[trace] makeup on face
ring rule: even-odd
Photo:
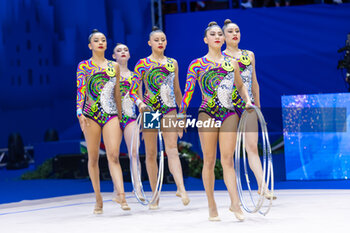
[[[230,24],[225,30],[226,42],[229,43],[232,41],[237,43],[241,40],[240,39],[241,36],[239,27],[235,24]]]
[[[224,35],[220,27],[214,27],[208,31],[207,34],[208,44],[210,45],[214,44],[215,45],[222,45],[224,41]]]
[[[167,42],[165,34],[161,32],[157,33],[154,33],[151,37],[150,39],[151,45],[152,48],[158,50],[164,50],[166,48]]]
[[[117,46],[116,47],[114,51],[114,54],[117,60],[125,59],[129,59],[130,57],[130,55],[128,47],[125,45],[121,44]]]
[[[105,50],[106,48],[107,43],[106,41],[106,37],[101,33],[96,33],[92,36],[91,40],[90,44],[91,44],[93,50]]]

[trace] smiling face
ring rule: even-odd
[[[129,60],[130,56],[129,50],[127,46],[123,44],[120,44],[116,46],[114,50],[113,57],[119,63],[123,62],[127,62]]]
[[[105,35],[102,33],[98,32],[93,34],[90,40],[89,47],[93,52],[105,52],[105,51],[107,48],[107,43]]]
[[[235,23],[231,23],[227,25],[224,31],[225,35],[225,38],[227,45],[238,45],[240,41],[241,37],[240,29],[239,29],[238,25],[234,24]]]
[[[221,48],[224,42],[225,38],[221,28],[218,26],[212,26],[212,27],[208,29],[205,36],[204,41],[209,47],[216,48]]]
[[[165,34],[162,32],[155,32],[151,34],[150,39],[148,42],[149,46],[151,46],[153,52],[154,51],[160,53],[164,52],[165,48],[166,48],[167,42]]]

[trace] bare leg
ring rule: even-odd
[[[153,192],[155,192],[157,181],[158,168],[157,159],[157,130],[149,129],[143,131],[144,141],[145,141],[146,155],[146,167],[151,187]],[[158,209],[159,199],[152,205],[150,205],[150,209]]]
[[[223,172],[224,180],[226,186],[231,200],[230,210],[235,213],[235,215],[240,221],[244,221],[244,216],[242,211],[239,205],[239,198],[237,188],[236,180],[236,176],[234,168],[233,156],[236,144],[236,135],[238,119],[237,113],[227,118],[223,123],[220,129],[219,136],[219,142],[221,158],[221,163],[223,168]]]
[[[134,134],[135,131],[136,131],[137,125],[136,126],[136,121],[132,121],[134,122],[129,123],[124,130],[124,136],[125,140],[128,150],[130,161],[133,165],[132,167],[133,169],[132,171],[134,179],[135,179],[134,184],[135,182],[135,191],[141,198],[141,191],[140,184],[141,180],[138,179],[137,162],[138,164],[137,157],[137,152],[140,148],[135,144],[140,143],[136,141],[139,140],[139,135]],[[132,150],[131,150],[131,145],[132,138],[133,134],[135,135],[133,140],[134,142]],[[142,201],[145,201],[142,197]]]
[[[101,139],[101,128],[97,123],[90,119],[87,119],[90,125],[85,127],[84,136],[87,144],[88,156],[88,168],[90,180],[91,180],[95,195],[96,199],[96,203],[94,213],[98,214],[102,213],[103,203],[102,194],[101,196],[100,189],[100,185],[99,168],[98,164],[99,156],[99,147]]]
[[[216,154],[218,135],[218,129],[212,129],[209,131],[208,129],[198,128],[203,156],[203,163],[202,178],[208,201],[209,213],[209,220],[218,220],[218,213],[216,203],[214,198],[214,194],[215,176],[214,171],[216,159]],[[205,113],[199,113],[198,120],[204,121],[211,118],[210,116]]]
[[[248,113],[247,118],[246,131],[245,135],[246,149],[248,156],[249,165],[254,174],[258,184],[259,190],[261,189],[263,175],[261,162],[259,157],[257,145],[258,141],[258,131],[257,116],[255,112],[251,112],[253,113]]]
[[[246,150],[248,154],[248,157],[249,165],[255,176],[256,180],[258,184],[258,193],[261,193],[261,188],[264,181],[263,180],[263,171],[261,161],[259,157],[257,145],[258,143],[258,127],[257,116],[255,112],[251,112],[253,113],[248,113],[247,118],[246,132],[245,136],[246,146]],[[274,197],[269,191],[268,193],[268,187],[265,186],[264,190],[263,191],[265,197],[269,199],[271,198],[276,199],[275,195]]]
[[[171,127],[172,128],[165,128],[162,130],[163,134],[165,149],[167,154],[168,162],[169,169],[174,178],[179,193],[182,199],[184,205],[188,205],[190,201],[187,194],[185,189],[182,171],[182,169],[177,146],[177,140],[178,136],[177,132],[175,128]],[[177,114],[175,110],[170,112],[165,116],[164,116],[163,120],[177,121],[175,114]]]
[[[119,198],[116,199],[117,202],[120,203],[123,210],[130,210],[126,203],[125,195],[124,190],[123,177],[119,159],[120,149],[120,145],[122,137],[122,132],[119,125],[119,118],[116,117],[111,120],[104,126],[102,131],[107,155],[109,169],[114,185],[117,190]]]

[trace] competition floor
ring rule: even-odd
[[[266,216],[245,213],[246,218],[245,222],[239,222],[228,209],[229,203],[229,198],[226,191],[216,191],[215,195],[221,220],[220,222],[211,222],[207,221],[208,215],[206,197],[204,191],[189,191],[191,202],[187,207],[182,205],[181,199],[176,197],[174,192],[161,192],[160,209],[151,211],[137,202],[132,193],[127,193],[127,199],[132,211],[124,211],[115,203],[111,201],[112,193],[103,193],[104,201],[104,213],[100,215],[93,215],[94,197],[92,193],[26,201],[0,205],[0,233],[23,233],[73,233],[81,232],[85,233],[132,232],[198,232],[202,233],[217,232],[267,233],[276,232],[282,233],[291,232],[346,232],[349,225],[350,207],[350,190],[276,190],[277,199],[274,203],[270,213]]]

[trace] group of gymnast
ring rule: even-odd
[[[109,169],[115,192],[112,200],[119,203],[123,210],[130,210],[125,197],[122,171],[119,161],[119,151],[123,134],[126,143],[131,163],[137,163],[135,143],[139,135],[133,134],[138,126],[135,121],[137,117],[136,106],[140,114],[150,108],[161,113],[161,120],[186,121],[186,114],[198,80],[202,96],[202,101],[198,111],[198,120],[203,121],[214,119],[221,122],[221,127],[209,130],[198,128],[203,156],[202,178],[208,202],[209,221],[220,221],[214,195],[214,186],[215,178],[214,171],[218,142],[219,144],[224,181],[230,197],[229,209],[239,221],[244,221],[244,215],[241,209],[237,188],[233,157],[235,148],[237,126],[244,109],[249,112],[253,104],[260,109],[259,87],[255,70],[255,58],[253,52],[238,48],[241,37],[239,26],[227,18],[222,28],[215,22],[210,22],[204,32],[204,42],[208,47],[208,53],[202,57],[193,60],[188,67],[185,89],[183,96],[179,85],[178,64],[175,59],[165,56],[164,52],[167,45],[166,33],[156,27],[150,32],[148,44],[153,52],[149,56],[138,61],[133,71],[128,69],[129,50],[127,45],[118,43],[113,50],[113,61],[104,58],[107,45],[106,35],[94,29],[88,38],[88,46],[92,53],[92,58],[80,62],[77,68],[77,116],[87,144],[89,176],[94,190],[96,201],[93,214],[103,214],[103,200],[100,190],[99,165],[99,148],[102,134],[107,156]],[[180,197],[183,205],[189,206],[190,200],[185,188],[177,144],[177,140],[183,136],[183,129],[170,128],[161,128],[170,172],[174,178],[177,188],[176,196]],[[253,172],[259,186],[258,193],[268,199],[276,198],[268,189],[262,190],[263,172],[258,152],[258,126],[257,115],[252,111],[248,114],[249,122],[245,136],[249,165]],[[157,139],[158,135],[156,130],[142,131],[146,154],[146,168],[152,191],[156,189],[158,168],[157,159]],[[149,205],[149,209],[154,210],[159,208],[159,198]],[[140,186],[136,181],[133,191],[140,195],[141,190]],[[137,166],[133,166],[132,173],[136,178]],[[226,41],[226,48],[223,52],[222,47]]]

